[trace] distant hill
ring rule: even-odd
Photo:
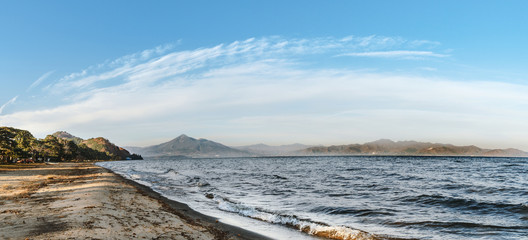
[[[386,139],[382,139],[380,140],[363,144],[356,144],[342,145],[323,147],[312,147],[299,151],[303,154],[314,155],[417,155],[462,156],[494,156],[517,157],[523,157],[528,156],[528,153],[517,149],[483,149],[472,145],[468,146],[457,146],[449,144],[430,143],[411,141],[400,141],[396,142]]]
[[[76,144],[80,144],[83,140],[83,139],[72,135],[69,133],[65,131],[58,131],[54,133],[53,132],[52,136],[56,137],[56,138],[68,140],[75,142]]]
[[[111,158],[112,159],[122,159],[133,158],[132,155],[126,149],[119,147],[112,143],[107,139],[100,137],[96,138],[93,138],[85,140],[84,140],[80,143],[83,144],[87,146],[88,148],[93,149],[105,154]]]
[[[264,144],[259,144],[244,146],[238,146],[233,148],[251,153],[255,155],[270,156],[277,156],[296,155],[300,151],[308,148],[313,146],[300,144],[296,143],[296,144],[283,145],[277,146],[272,146]]]
[[[132,159],[143,159],[138,154],[132,154],[124,148],[119,147],[112,143],[108,139],[101,137],[93,138],[85,140],[81,138],[75,136],[65,131],[59,131],[52,134],[51,136],[55,137],[62,140],[71,141],[78,145],[81,151],[82,158],[89,159],[113,159],[117,160]],[[89,150],[91,150],[97,151],[95,152]]]
[[[183,134],[176,138],[168,142],[157,145],[141,148],[132,148],[138,153],[144,156],[177,156],[200,157],[231,157],[246,156],[251,155],[247,152],[228,147],[219,143],[205,139],[196,139]]]

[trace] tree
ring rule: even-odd
[[[42,154],[43,154],[45,158],[52,158],[56,160],[62,160],[63,158],[64,150],[63,152],[63,147],[59,141],[59,139],[51,135],[49,135],[42,141],[43,143],[43,150]]]
[[[73,141],[65,139],[59,139],[59,143],[62,145],[63,153],[63,160],[68,161],[70,161],[78,158],[80,153],[78,145]]]
[[[5,163],[12,159],[14,157],[16,157],[17,152],[16,148],[17,144],[15,140],[14,141],[15,136],[14,129],[6,127],[1,127],[0,130],[0,161]]]
[[[19,153],[19,157],[25,157],[23,158],[33,157],[33,151],[32,147],[34,143],[36,140],[32,134],[28,131],[24,130],[17,130],[14,139],[17,145],[16,147]]]

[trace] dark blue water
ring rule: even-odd
[[[307,237],[311,235],[345,239],[400,238],[437,239],[528,239],[528,159],[524,158],[414,157],[276,157],[269,158],[193,159],[154,160],[119,162],[105,162],[99,164],[138,182],[148,185],[158,192],[186,203],[197,210],[216,215],[220,214],[241,216],[248,219],[256,219],[265,225],[271,223],[283,228],[295,229]],[[293,235],[270,235],[277,238],[297,238]]]

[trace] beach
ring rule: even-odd
[[[61,163],[57,164],[29,164],[0,166],[0,235],[0,239],[168,239],[266,239],[266,237],[232,226],[219,222],[214,218],[200,214],[184,204],[167,199],[149,188],[123,178],[106,169],[90,163]]]

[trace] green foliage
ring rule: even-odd
[[[59,139],[51,135],[49,135],[42,141],[43,143],[43,149],[42,154],[48,158],[51,158],[57,160],[62,160],[63,156],[64,153],[62,144],[59,141]]]
[[[111,143],[107,139],[99,138],[84,140],[72,136],[65,132],[58,132],[52,135],[48,135],[45,139],[39,140],[34,137],[29,131],[6,127],[0,127],[0,163],[9,163],[19,158],[38,160],[68,161],[85,160],[113,160],[136,159],[142,159],[141,155],[131,154],[124,149],[118,147]]]
[[[14,139],[16,135],[15,131],[14,130],[16,129],[5,127],[1,127],[0,130],[0,162],[6,162],[14,157],[16,157],[17,152],[18,152],[17,148],[17,144],[15,140]]]
[[[28,131],[22,130],[17,130],[14,139],[15,143],[16,142],[17,146],[16,148],[18,149],[20,153],[20,157],[30,157],[32,154],[32,147],[34,144],[36,140],[32,134]]]

